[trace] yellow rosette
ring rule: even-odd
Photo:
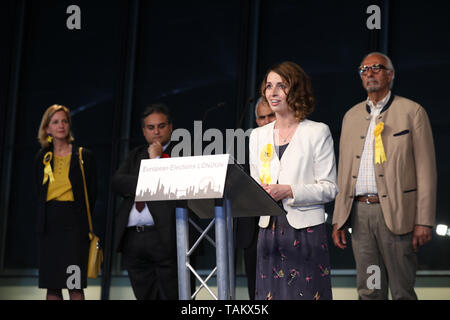
[[[267,144],[263,149],[260,154],[260,159],[262,162],[260,177],[261,184],[270,184],[271,182],[270,169],[270,162],[273,156],[274,150],[273,146],[271,144]]]
[[[381,122],[380,123],[379,122],[374,130],[375,142],[375,162],[376,164],[380,164],[386,161],[386,156],[381,136],[381,134],[384,128],[384,124],[385,123]]]
[[[55,181],[52,170],[50,163],[53,155],[52,152],[47,152],[44,156],[43,161],[44,167],[44,171],[43,186],[47,181],[49,178],[51,183]]]

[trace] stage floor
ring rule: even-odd
[[[45,299],[45,290],[37,288],[38,281],[36,276],[25,276],[21,277],[13,276],[4,276],[0,278],[0,300],[41,300]],[[420,300],[450,300],[450,276],[418,276],[416,282],[416,292]],[[338,275],[332,277],[333,295],[335,300],[357,300],[357,295],[355,287],[355,276],[346,276]],[[135,300],[128,277],[124,276],[112,277],[110,293],[110,300]],[[96,300],[100,299],[100,279],[89,279],[88,287],[85,291],[86,300]],[[236,300],[248,300],[248,295],[245,277],[237,277],[236,282]],[[197,296],[196,300],[211,300],[213,299],[203,287]],[[211,290],[217,295],[217,290],[214,277],[208,283]],[[65,299],[69,298],[66,289],[63,293]]]

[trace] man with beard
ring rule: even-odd
[[[347,112],[343,119],[339,153],[338,178],[339,193],[336,199],[333,220],[333,240],[336,246],[343,249],[347,246],[345,228],[352,227],[352,244],[357,273],[357,289],[360,299],[388,299],[388,285],[393,299],[417,299],[414,287],[417,265],[417,252],[419,247],[430,241],[432,228],[435,222],[436,198],[436,182],[437,178],[434,147],[430,123],[426,112],[418,103],[391,93],[395,71],[391,61],[385,54],[374,52],[364,58],[359,68],[362,84],[368,94],[367,100],[356,105]],[[377,273],[378,280],[372,281],[374,269]]]

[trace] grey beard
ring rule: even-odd
[[[366,80],[366,88],[367,92],[373,92],[378,91],[381,87],[378,81],[377,81],[373,78],[371,78]],[[370,83],[372,84],[369,84]]]
[[[379,90],[380,88],[380,86],[378,85],[374,86],[368,87],[366,89],[367,92],[375,92]]]

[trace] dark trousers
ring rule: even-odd
[[[178,300],[177,260],[176,250],[169,250],[160,242],[158,233],[155,228],[148,231],[139,232],[133,231],[128,229],[123,249],[123,266],[128,272],[133,291],[138,300]]]
[[[244,257],[245,270],[247,278],[248,290],[250,300],[255,300],[255,293],[256,271],[257,248],[257,236],[258,232],[255,232],[256,236],[252,241],[249,247],[243,249]]]

